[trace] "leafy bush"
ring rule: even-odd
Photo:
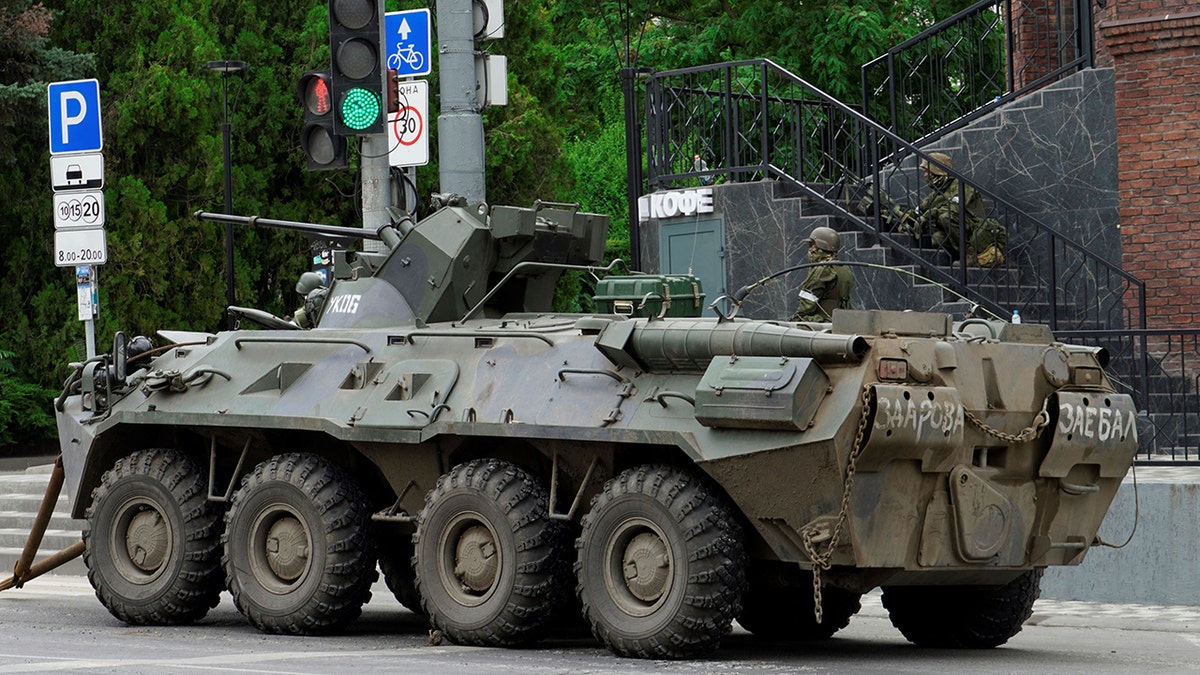
[[[42,445],[56,437],[56,427],[52,408],[57,392],[39,385],[22,381],[9,374],[0,374],[0,447],[11,447],[19,450]],[[7,359],[0,358],[0,364]]]

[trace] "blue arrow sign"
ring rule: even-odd
[[[431,70],[431,25],[430,10],[427,8],[394,12],[390,12],[385,15],[385,45],[387,68],[396,70],[399,77],[411,77],[429,74]]]
[[[99,85],[96,79],[48,83],[49,136],[51,154],[102,151],[101,115]]]

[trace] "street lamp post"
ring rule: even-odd
[[[232,214],[231,133],[231,118],[236,113],[237,101],[244,83],[244,75],[248,65],[243,61],[224,60],[226,61],[210,61],[205,64],[206,69],[221,73],[222,109],[222,119],[221,128],[223,140],[224,182],[224,210],[226,214]],[[232,223],[227,223],[225,237],[227,306],[235,305],[234,276],[234,235]],[[229,104],[229,76],[236,73],[241,75],[238,90],[235,94],[232,109]],[[227,316],[228,328],[233,329],[233,320],[232,316]]]
[[[624,103],[626,140],[627,176],[627,202],[629,225],[631,267],[635,270],[642,270],[640,224],[637,205],[643,186],[641,128],[637,97],[637,80],[653,71],[649,68],[641,68],[628,65],[619,69]]]

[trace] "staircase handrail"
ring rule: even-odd
[[[895,132],[922,146],[966,125],[1004,103],[1056,81],[1070,73],[1093,66],[1095,59],[1092,0],[1066,0],[1043,2],[1037,8],[1024,5],[1023,0],[983,0],[939,22],[860,67],[862,110]],[[959,72],[960,87],[929,88],[927,84],[954,70],[946,56],[934,53],[941,37],[956,32],[955,37],[944,41],[951,53],[963,45],[977,46],[976,58],[954,58],[955,64],[969,64]],[[911,125],[901,123],[901,107],[914,98],[926,100],[927,106],[913,115]],[[910,61],[904,58],[908,53],[918,53],[910,62],[923,65],[921,77],[898,77],[897,66]],[[988,60],[982,53],[989,38],[1001,49]],[[918,92],[899,91],[913,79],[925,84]],[[1034,35],[1032,54],[1025,53],[1025,35]],[[1012,26],[1018,12],[1022,21],[1020,32]],[[1072,58],[1063,58],[1065,46],[1073,50]],[[990,62],[1000,68],[986,71],[984,63]],[[1051,48],[1044,41],[1062,39]],[[978,33],[971,32],[972,25],[982,28]],[[1056,65],[1050,63],[1054,58],[1063,59]],[[881,105],[871,105],[878,98],[882,98]],[[1062,23],[1070,23],[1068,31],[1063,29]],[[986,86],[973,86],[981,80]],[[1025,56],[1018,64],[1017,55]]]
[[[1027,306],[1005,305],[971,287],[965,256],[956,276],[943,272],[902,242],[898,236],[859,217],[838,200],[812,188],[811,184],[845,182],[847,178],[868,179],[876,210],[881,203],[883,167],[888,164],[897,169],[902,161],[924,160],[941,167],[959,182],[960,190],[968,186],[1002,210],[1007,220],[1030,224],[1034,231],[1030,241],[1043,232],[1049,239],[1047,262],[1051,268],[1050,288],[1043,290],[1050,297],[1050,328],[1059,329],[1057,247],[1074,252],[1087,263],[1094,264],[1137,293],[1137,305],[1132,311],[1135,325],[1144,329],[1146,316],[1144,283],[1057,229],[1026,212],[951,167],[943,165],[920,148],[851,107],[844,104],[769,59],[751,59],[651,73],[646,84],[646,118],[647,175],[649,186],[661,188],[682,181],[723,176],[740,179],[747,174],[761,178],[783,178],[836,212],[859,229],[878,237],[904,258],[923,265],[931,276],[994,311],[1009,311]],[[671,153],[666,139],[673,130],[662,117],[665,92],[663,83],[672,78],[714,73],[720,74],[723,89],[718,91],[686,86],[679,91],[699,96],[731,98],[734,70],[750,67],[759,72],[758,87],[753,96],[740,92],[736,101],[725,101],[722,123],[732,125],[737,116],[731,113],[737,101],[755,100],[759,107],[755,118],[758,128],[746,130],[724,129],[727,136],[736,131],[741,138],[757,134],[758,164],[727,164],[695,171],[688,152],[682,158]],[[801,89],[806,101],[816,100],[824,112],[835,111],[858,128],[849,136],[862,142],[853,155],[823,154],[819,159],[824,175],[803,176],[804,160],[800,160],[801,171],[794,172],[773,161],[769,132],[773,122],[767,119],[768,103],[803,104],[796,97],[771,98],[769,74]],[[690,169],[672,172],[672,164]],[[831,129],[830,135],[835,137],[840,129]],[[873,222],[879,222],[877,209]],[[886,153],[878,150],[892,146]]]

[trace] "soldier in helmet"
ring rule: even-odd
[[[296,286],[296,292],[305,298],[304,305],[294,313],[293,320],[299,327],[307,329],[315,327],[319,318],[326,297],[327,289],[324,285],[324,278],[316,272],[305,272],[301,276]]]
[[[931,152],[928,159],[922,159],[919,165],[932,192],[921,201],[916,226],[911,231],[915,235],[928,230],[933,243],[944,248],[957,259],[960,250],[959,233],[959,218],[961,212],[967,240],[967,259],[990,268],[1003,263],[1003,249],[1007,241],[1007,231],[996,220],[987,218],[982,198],[970,185],[962,185],[946,171],[953,167],[951,156],[941,152]]]
[[[830,322],[834,308],[851,308],[850,300],[853,284],[853,277],[847,265],[822,265],[811,267],[799,293],[799,303],[791,321]],[[816,227],[806,241],[809,245],[808,257],[810,262],[836,261],[841,239],[836,231],[827,227]]]

